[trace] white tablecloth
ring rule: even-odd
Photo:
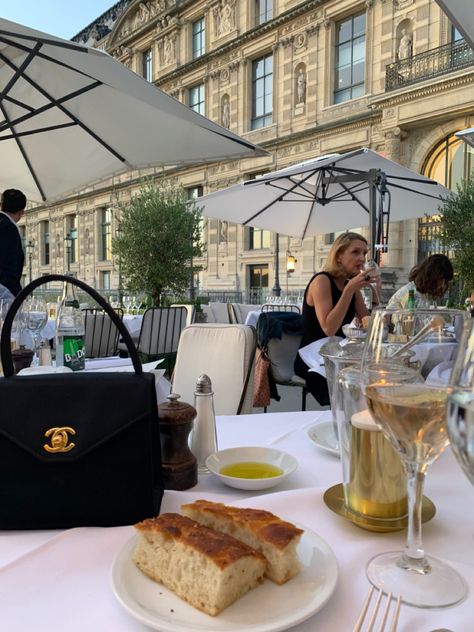
[[[142,315],[137,315],[125,314],[123,317],[123,321],[128,330],[133,338],[138,338],[140,330],[143,317]],[[40,338],[51,339],[55,337],[56,331],[56,320],[53,318],[49,318],[45,326],[40,333]]]
[[[368,589],[365,563],[376,553],[403,547],[406,533],[378,534],[362,530],[329,510],[323,502],[324,490],[342,480],[338,458],[321,450],[308,439],[307,430],[314,422],[329,419],[329,412],[313,412],[218,417],[219,448],[241,445],[272,445],[292,453],[300,461],[297,471],[277,488],[264,492],[245,492],[227,487],[212,475],[201,476],[195,489],[182,492],[165,492],[161,511],[176,511],[182,503],[198,498],[218,499],[229,502],[245,499],[244,504],[268,509],[286,518],[300,522],[315,531],[328,542],[337,557],[340,573],[336,590],[327,604],[311,618],[293,628],[294,632],[344,632],[351,630]],[[0,630],[7,632],[145,632],[146,628],[131,617],[116,600],[111,590],[110,571],[114,557],[135,530],[131,527],[104,529],[92,528],[53,532],[0,532]],[[402,605],[398,632],[427,632],[436,628],[446,627],[457,632],[469,632],[473,629],[474,597],[474,489],[464,476],[449,450],[428,471],[426,493],[437,506],[437,515],[422,528],[426,551],[448,561],[466,578],[471,590],[466,600],[455,607],[436,610],[424,610]]]

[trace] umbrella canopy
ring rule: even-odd
[[[128,170],[160,165],[176,166],[268,154],[261,149],[207,119],[158,89],[101,50],[88,48],[0,18],[0,188],[20,188],[31,201],[50,201],[104,178]]]
[[[388,219],[396,221],[420,217],[426,214],[436,213],[441,202],[450,192],[445,187],[390,160],[367,148],[362,148],[345,154],[333,154],[310,160],[292,166],[199,198],[205,216],[270,230],[286,235],[301,238],[367,225],[372,225],[371,235],[375,236],[379,220],[379,238],[384,234],[381,230],[382,221],[388,229]]]
[[[459,31],[463,36],[466,41],[474,50],[474,13],[472,3],[468,0],[436,0],[444,12],[448,17],[452,23]]]
[[[474,147],[474,126],[473,128],[469,128],[456,133],[455,135],[460,138],[473,147]]]

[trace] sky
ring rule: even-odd
[[[117,0],[0,0],[0,17],[40,30],[55,36],[70,39],[104,12],[115,4]]]

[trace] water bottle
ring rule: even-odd
[[[56,366],[65,366],[75,371],[83,370],[85,367],[85,336],[84,317],[80,309],[74,286],[70,283],[66,282],[58,310],[56,324]]]
[[[210,378],[204,374],[198,378],[196,386],[194,407],[197,413],[194,421],[194,425],[191,437],[191,451],[197,459],[198,473],[202,474],[210,472],[206,465],[206,458],[217,451],[217,438],[212,386]]]

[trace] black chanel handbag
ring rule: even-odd
[[[74,278],[53,274],[35,280],[22,290],[13,303],[5,319],[0,341],[4,377],[0,379],[0,529],[26,529],[65,528],[81,526],[110,526],[130,524],[159,513],[163,490],[161,474],[161,455],[156,393],[154,375],[143,372],[137,351],[126,328],[114,311],[98,293],[84,283]],[[113,320],[126,344],[135,369],[134,373],[79,372],[14,376],[10,345],[10,338],[13,319],[22,302],[36,287],[51,281],[68,281],[89,293]]]

